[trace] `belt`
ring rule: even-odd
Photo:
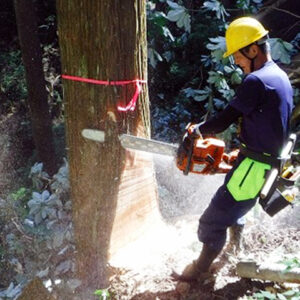
[[[273,156],[267,153],[261,153],[250,150],[246,145],[242,144],[240,146],[240,153],[244,155],[245,156],[263,163],[265,163],[269,164],[273,167],[278,168],[280,169],[281,165],[281,159],[278,157]]]

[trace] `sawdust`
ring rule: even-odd
[[[273,284],[259,281],[242,279],[235,275],[235,268],[237,261],[245,259],[251,259],[261,263],[267,259],[279,261],[283,253],[296,254],[300,252],[300,221],[299,217],[300,207],[286,209],[272,218],[265,214],[259,206],[255,207],[247,216],[247,223],[244,233],[243,251],[239,254],[229,253],[222,253],[212,266],[215,272],[214,280],[208,282],[204,285],[190,285],[173,281],[171,275],[172,271],[180,272],[188,264],[199,255],[202,245],[197,239],[197,229],[199,216],[208,204],[214,192],[224,179],[224,175],[211,176],[183,175],[174,167],[174,162],[171,158],[156,157],[155,161],[161,208],[164,224],[154,228],[135,244],[121,252],[119,258],[111,263],[118,270],[111,279],[110,291],[115,299],[133,300],[196,299],[206,300],[223,299],[227,300],[244,299],[243,297]]]
[[[204,176],[192,174],[185,176],[176,168],[173,158],[155,155],[156,176],[158,185],[159,205],[162,216],[162,222],[145,234],[143,238],[119,252],[111,263],[115,271],[111,279],[109,291],[113,295],[113,299],[132,300],[157,300],[194,299],[206,300],[223,299],[228,300],[241,299],[246,295],[259,290],[273,283],[267,283],[242,279],[235,275],[235,265],[241,259],[252,259],[258,262],[263,261],[270,256],[273,260],[281,259],[283,253],[300,253],[300,206],[293,208],[288,208],[272,218],[266,215],[258,206],[249,213],[247,217],[248,222],[245,229],[244,238],[244,249],[240,255],[224,253],[214,262],[215,278],[204,285],[191,285],[172,281],[171,274],[173,270],[179,272],[188,264],[199,255],[202,246],[197,237],[198,220],[216,190],[222,183],[225,175]],[[5,175],[3,170],[1,176]],[[5,135],[1,134],[4,140]]]
[[[183,173],[177,169],[174,159],[171,157],[155,155],[154,160],[158,185],[160,211],[163,217],[167,221],[173,218],[190,214],[201,214],[207,206],[210,200],[218,187],[223,183],[225,175],[223,174],[207,175],[200,175],[191,173],[187,176],[183,175]]]
[[[283,229],[279,230],[273,225],[263,229],[261,225],[247,224],[245,232],[244,250],[238,255],[223,253],[212,266],[215,271],[215,280],[204,285],[191,285],[184,283],[173,281],[171,276],[172,270],[180,271],[189,263],[198,256],[201,249],[201,244],[197,241],[196,232],[198,220],[198,216],[185,216],[171,226],[170,232],[176,232],[178,244],[171,244],[167,230],[161,233],[165,238],[165,249],[160,248],[161,240],[156,240],[157,246],[154,250],[150,250],[149,244],[144,244],[144,255],[143,260],[137,262],[138,265],[132,268],[121,268],[119,272],[112,277],[110,290],[114,296],[114,299],[129,299],[142,300],[151,299],[155,300],[162,299],[226,299],[228,300],[239,299],[251,291],[255,292],[271,284],[258,281],[252,281],[240,278],[235,275],[235,269],[236,263],[240,260],[247,260],[251,259],[257,262],[263,262],[267,259],[278,261],[282,258],[282,253],[299,253],[299,246],[300,242],[299,229],[295,228]],[[143,251],[141,248],[135,248],[136,251]],[[136,253],[133,249],[132,255],[135,256]]]

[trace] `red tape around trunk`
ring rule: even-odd
[[[66,75],[62,75],[62,78],[68,80],[76,81],[94,84],[101,85],[117,85],[115,86],[121,85],[134,84],[136,85],[136,89],[134,94],[132,98],[128,104],[125,107],[120,105],[117,106],[118,111],[126,112],[129,111],[134,111],[136,107],[136,103],[139,95],[142,89],[141,84],[148,82],[145,80],[137,79],[133,80],[115,81],[107,81],[92,79],[82,77]]]

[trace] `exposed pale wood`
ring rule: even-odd
[[[116,209],[116,217],[114,221],[111,238],[110,255],[111,259],[121,248],[125,247],[130,243],[135,241],[140,237],[144,235],[160,222],[161,222],[160,215],[158,212],[158,205],[155,199],[157,198],[156,191],[156,183],[153,172],[153,167],[151,159],[151,155],[147,155],[140,152],[128,151],[125,168],[121,179],[121,183],[119,187],[118,198],[119,200]]]
[[[258,265],[257,263],[253,262],[238,262],[236,270],[238,276],[245,278],[251,278],[256,279],[267,280],[277,282],[281,282],[300,283],[300,268],[294,268],[290,270],[286,271],[286,266],[282,264],[275,264],[273,263],[267,266]]]

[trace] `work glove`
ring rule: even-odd
[[[195,139],[200,137],[201,139],[202,137],[202,135],[200,131],[200,127],[203,123],[202,121],[201,123],[195,124],[190,124],[190,122],[187,126],[187,130],[188,134],[190,137],[190,138]]]
[[[189,123],[186,127],[186,131],[179,146],[177,153],[177,166],[180,170],[181,166],[186,158],[191,155],[191,151],[193,151],[194,143],[195,139],[202,138],[202,136],[199,130],[198,125],[199,124],[193,124]]]
[[[182,141],[179,147],[178,152],[178,156],[183,153],[186,154],[188,153],[190,148],[194,146],[194,143],[195,139],[202,138],[202,136],[200,132],[199,127],[202,123],[197,124],[193,124],[189,123],[186,127],[186,131],[182,139]]]
[[[235,162],[237,158],[239,153],[239,149],[236,149],[227,154],[224,153],[222,158],[225,163],[227,163],[227,164],[232,166]]]

